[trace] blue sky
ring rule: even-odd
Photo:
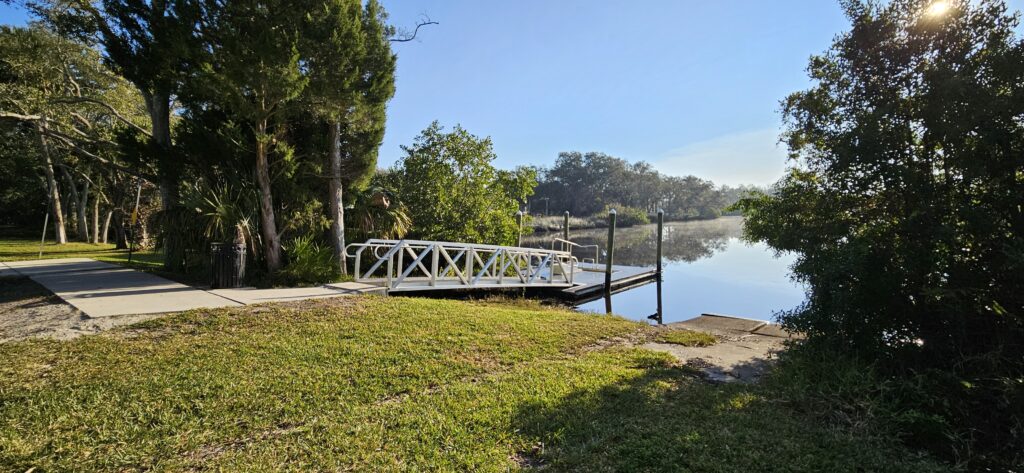
[[[786,152],[776,144],[780,125],[778,103],[786,94],[808,87],[805,69],[809,56],[822,51],[848,26],[836,1],[822,0],[702,2],[697,0],[597,1],[582,0],[491,2],[468,0],[382,0],[396,26],[409,28],[424,14],[441,24],[421,29],[418,41],[393,45],[399,58],[396,96],[390,105],[387,132],[380,154],[380,166],[390,165],[402,155],[400,145],[408,143],[435,118],[448,127],[458,123],[474,134],[492,137],[500,166],[551,165],[560,151],[600,151],[632,161],[646,160],[667,174],[692,174],[724,184],[769,184],[783,174]],[[24,14],[0,4],[0,23],[24,23]],[[1024,0],[1010,0],[1012,9],[1024,7]]]

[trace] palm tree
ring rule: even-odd
[[[358,195],[354,204],[346,213],[350,223],[348,228],[352,233],[352,241],[363,241],[370,238],[393,239],[403,238],[411,229],[412,221],[407,208],[397,197],[394,192],[379,186],[374,186],[367,189]]]

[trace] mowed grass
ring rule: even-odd
[[[231,309],[194,311],[103,334],[63,342],[40,340],[0,345],[0,471],[185,471],[502,471],[539,466],[554,471],[931,471],[942,468],[905,451],[889,440],[827,428],[800,415],[759,387],[708,384],[665,355],[625,346],[614,341],[649,333],[646,326],[619,318],[496,303],[373,297],[361,297]]]
[[[48,241],[42,247],[42,254],[40,258],[40,241],[35,239],[12,237],[8,236],[0,238],[0,262],[44,259],[67,258],[92,258],[97,260],[120,264],[128,264],[128,250],[116,250],[114,244],[97,244],[78,242],[71,242],[61,245]],[[132,266],[158,268],[163,262],[162,254],[152,251],[135,251],[132,256]]]

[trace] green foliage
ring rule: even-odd
[[[310,72],[310,83],[302,99],[320,120],[327,123],[339,122],[342,165],[340,177],[344,188],[359,190],[366,186],[376,170],[378,150],[384,134],[387,102],[395,95],[394,78],[396,58],[391,50],[388,38],[393,29],[386,23],[387,15],[376,0],[372,0],[361,6],[359,0],[331,0],[316,8],[316,12],[307,19],[300,46],[306,66]],[[309,114],[302,113],[300,119],[309,120]]]
[[[648,215],[646,211],[642,209],[614,204],[609,204],[600,212],[594,214],[593,218],[607,220],[610,210],[615,209],[616,213],[616,227],[628,227],[638,225],[642,225],[650,223]]]
[[[656,338],[656,342],[674,344],[690,347],[706,347],[716,344],[718,340],[715,336],[704,332],[681,329],[679,330],[674,330],[662,331]]]
[[[40,225],[47,211],[46,182],[39,164],[44,161],[39,154],[37,133],[31,127],[21,123],[0,121],[0,183],[0,208],[5,209],[0,214],[0,225]]]
[[[288,242],[284,247],[288,260],[286,266],[275,278],[275,282],[290,285],[306,285],[336,282],[340,276],[339,268],[334,262],[332,249],[317,242],[313,237],[307,235],[297,237]]]
[[[489,138],[479,138],[458,126],[446,134],[436,120],[418,136],[412,146],[402,147],[406,154],[394,169],[387,172],[381,179],[394,190],[408,207],[413,225],[412,234],[421,239],[494,244],[515,244],[518,228],[514,219],[519,206],[533,191],[537,176],[532,169],[524,168],[508,171],[496,169],[492,163],[496,157]]]
[[[776,185],[775,193],[744,199],[748,237],[800,255],[793,268],[797,278],[810,284],[808,305],[782,318],[787,327],[806,334],[810,358],[862,360],[895,385],[893,412],[911,412],[911,424],[928,428],[908,428],[909,441],[934,449],[973,468],[1004,468],[1024,461],[1024,280],[1024,222],[1022,189],[1024,136],[1024,42],[1015,34],[1019,18],[1007,13],[1003,1],[952,2],[952,8],[943,15],[924,14],[929,1],[897,0],[884,4],[854,1],[844,3],[853,28],[836,39],[831,50],[810,60],[811,89],[791,95],[782,104],[787,127],[784,137],[797,164],[792,172]],[[909,419],[904,416],[885,420],[899,425]]]
[[[412,221],[407,207],[394,192],[378,186],[372,186],[358,194],[353,207],[346,212],[346,228],[350,234],[349,241],[360,242],[371,238],[390,239],[399,239],[404,238],[412,228]]]

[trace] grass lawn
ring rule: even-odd
[[[889,440],[831,429],[800,415],[762,386],[710,385],[663,354],[628,347],[613,340],[650,334],[647,326],[621,319],[525,305],[377,297],[362,297],[184,313],[95,336],[66,341],[39,340],[0,345],[0,471],[133,471],[144,470],[313,471],[497,471],[542,466],[552,471],[940,471],[942,467],[907,452]]]
[[[62,245],[58,245],[48,240],[43,247],[42,259],[67,258],[91,258],[102,261],[127,265],[128,259],[128,250],[116,250],[114,244],[97,244],[77,242],[72,242]],[[8,261],[31,260],[40,259],[40,243],[38,239],[10,237],[0,237],[0,262]],[[162,265],[163,259],[160,253],[152,251],[135,251],[132,256],[132,266],[158,268]]]

